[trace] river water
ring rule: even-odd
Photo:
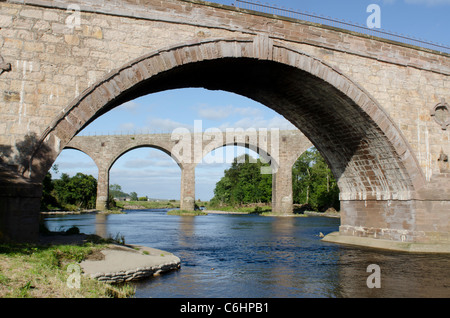
[[[83,233],[100,235],[104,237],[124,236],[126,243],[143,245],[160,249],[173,253],[181,258],[181,269],[136,283],[136,298],[311,298],[372,297],[450,297],[450,255],[438,254],[414,254],[345,246],[320,241],[319,232],[326,234],[338,230],[340,220],[335,218],[317,217],[267,217],[255,215],[239,215],[175,216],[167,215],[167,210],[130,210],[125,214],[93,214],[45,216],[46,226],[53,231],[68,229],[75,224]],[[369,288],[367,282],[376,282],[375,272],[366,270],[371,263],[379,266],[380,288]]]

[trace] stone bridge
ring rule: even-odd
[[[194,210],[195,200],[195,168],[209,152],[222,147],[232,145],[242,146],[251,149],[259,154],[267,162],[272,166],[262,173],[273,175],[272,195],[273,193],[272,208],[273,212],[280,214],[288,214],[293,212],[292,180],[292,166],[302,153],[312,146],[309,140],[299,131],[255,130],[221,132],[217,130],[211,131],[191,133],[185,129],[168,134],[126,135],[92,136],[76,136],[67,144],[66,149],[77,149],[88,155],[97,164],[98,170],[97,210],[107,209],[107,205],[109,185],[109,172],[114,163],[124,154],[136,148],[147,147],[159,149],[172,157],[177,163],[181,169],[181,186],[180,209],[185,210]],[[218,163],[223,163],[225,158],[221,154],[220,158],[213,158]],[[230,158],[226,158],[228,163]]]
[[[233,92],[255,100],[277,111],[303,132],[327,160],[337,180],[341,193],[341,235],[410,242],[449,243],[450,179],[448,156],[450,149],[449,123],[450,55],[444,53],[333,27],[196,0],[118,0],[112,1],[9,0],[0,2],[1,105],[0,140],[1,157],[0,230],[3,239],[36,239],[41,181],[58,155],[85,126],[114,107],[143,95],[176,88],[195,87]]]

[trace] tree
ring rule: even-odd
[[[250,155],[245,155],[234,159],[230,168],[224,171],[224,176],[217,182],[214,192],[214,196],[211,201],[211,205],[232,205],[234,206],[251,203],[268,203],[272,201],[272,175],[261,174],[261,167],[270,165],[262,163],[260,160],[250,160]],[[324,159],[316,149],[312,148],[304,153],[295,163],[292,170],[293,190],[293,197],[294,203],[309,204],[314,210],[323,211],[331,207],[339,210],[339,191],[337,183]]]
[[[70,178],[67,174],[63,173],[60,179],[54,181],[54,188],[57,200],[61,206],[68,205],[75,205],[80,208],[95,208],[97,189],[97,180],[92,176],[81,173],[77,173],[74,177]]]
[[[52,180],[52,176],[50,172],[48,172],[44,178],[43,183],[43,188],[41,202],[41,208],[40,206],[41,211],[46,211],[61,207],[60,206],[54,193],[54,181]]]
[[[114,198],[127,197],[130,195],[124,192],[123,193],[121,186],[117,184],[113,184],[109,185],[109,194]]]
[[[264,203],[271,202],[272,175],[261,174],[261,167],[269,165],[253,158],[245,153],[245,155],[235,158],[230,168],[224,171],[224,176],[216,185],[214,192],[214,196],[211,202],[214,205],[219,205],[223,204],[232,205],[239,205],[251,203]]]
[[[311,205],[312,208],[319,211],[324,211],[329,208],[332,207],[338,210],[339,208],[339,190],[336,181],[324,159],[316,149],[314,148],[305,152],[296,162],[293,167],[293,195],[294,203],[307,204]]]

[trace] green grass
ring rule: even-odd
[[[259,213],[257,214],[264,213],[268,213],[272,211],[272,207],[270,206],[261,206],[263,207],[257,206],[251,206],[247,207],[243,206],[207,206],[207,209],[212,210],[223,211],[228,212],[232,212],[253,213]]]
[[[207,215],[207,213],[200,210],[191,211],[183,210],[171,210],[166,213],[169,215],[177,215],[192,216]]]
[[[81,246],[69,245],[43,246],[31,244],[0,244],[0,297],[5,298],[95,298],[109,298],[113,297],[124,298],[134,295],[134,289],[128,285],[109,285],[80,274],[80,288],[70,288],[68,282],[71,274],[68,270],[69,265],[73,264],[77,265],[89,255],[105,247],[104,244],[87,243]]]
[[[125,209],[128,207],[138,207],[144,209],[158,209],[171,208],[175,208],[179,207],[179,203],[178,201],[172,202],[174,201],[116,201],[116,205],[118,208]]]

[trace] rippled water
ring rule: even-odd
[[[126,243],[144,245],[168,251],[180,257],[182,262],[180,270],[164,274],[135,284],[137,298],[154,297],[212,298],[225,297],[253,298],[298,297],[450,297],[450,255],[437,254],[414,254],[382,251],[365,248],[357,248],[322,242],[317,234],[321,232],[325,234],[338,230],[340,219],[317,217],[294,218],[266,217],[255,215],[213,215],[192,217],[167,215],[165,210],[147,210],[143,211],[129,211],[125,214],[102,215],[87,214],[44,217],[49,230],[66,229],[75,224],[83,233],[96,233],[103,236],[124,236]],[[381,288],[368,289],[366,281],[370,274],[366,267],[371,264],[378,264],[381,270]]]

